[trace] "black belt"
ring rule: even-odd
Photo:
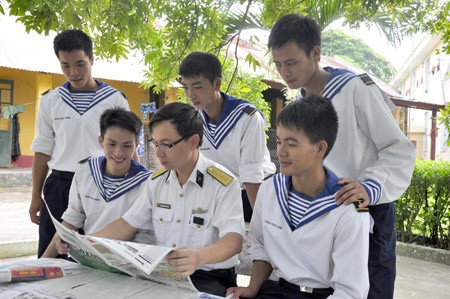
[[[289,282],[282,278],[279,279],[279,284],[284,287],[299,292],[313,294],[327,296],[333,294],[334,290],[331,288],[313,288],[302,286],[297,285]]]
[[[206,270],[199,269],[194,272],[198,272],[215,273],[222,273],[235,274],[235,267],[231,267],[233,268],[223,269]]]
[[[62,171],[56,170],[54,169],[53,168],[51,173],[56,176],[59,177],[67,179],[72,179],[74,175],[74,172]]]

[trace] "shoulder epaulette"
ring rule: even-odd
[[[369,208],[368,207],[362,208],[359,207],[359,205],[362,201],[363,203],[363,200],[357,200],[359,201],[354,201],[353,203],[358,213],[359,212],[369,212]]]
[[[372,80],[372,78],[366,73],[362,73],[364,74],[360,74],[359,76],[363,82],[367,85],[371,85],[376,83]]]
[[[216,167],[214,166],[210,166],[209,168],[208,166],[207,173],[209,174],[223,185],[226,186],[227,186],[233,181],[233,177]]]
[[[86,162],[90,159],[90,156],[86,158],[79,161],[79,162],[77,163],[82,164]]]
[[[246,106],[243,110],[245,113],[249,115],[253,115],[255,113],[257,109],[255,107],[251,106]]]
[[[157,170],[152,173],[151,178],[152,180],[157,178],[158,177],[162,175],[168,171],[167,169],[163,167],[164,168],[161,168]]]
[[[42,96],[46,94],[52,90],[50,89],[47,90],[41,94]]]
[[[121,93],[125,99],[128,99],[125,93],[121,90],[120,91]]]

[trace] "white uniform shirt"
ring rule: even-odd
[[[331,209],[329,205],[323,204],[313,205],[313,203],[322,201],[333,204],[335,200],[330,191],[334,193],[341,187],[337,187],[337,178],[332,174],[328,176],[326,188],[313,201],[305,216],[309,218],[292,231],[289,219],[286,215],[282,198],[278,193],[283,188],[285,193],[287,189],[281,182],[287,177],[277,174],[263,183],[259,190],[249,232],[252,243],[252,259],[266,261],[272,265],[275,275],[282,278],[291,283],[312,288],[334,288],[334,294],[327,298],[367,298],[369,287],[368,267],[369,233],[370,218],[369,213],[358,213],[353,205],[346,206],[342,205]],[[275,181],[278,185],[278,192],[275,187]],[[322,209],[329,209],[324,214]],[[311,218],[311,213],[317,216]]]
[[[104,154],[98,142],[98,137],[100,133],[99,123],[100,115],[107,109],[118,107],[122,107],[129,111],[128,103],[121,92],[109,86],[105,83],[101,83],[100,87],[97,91],[90,106],[87,109],[84,114],[80,115],[75,106],[70,101],[70,96],[67,88],[63,86],[45,93],[40,103],[36,126],[36,134],[31,146],[32,151],[50,155],[51,159],[48,163],[49,168],[64,171],[75,172],[77,162],[90,156],[99,156]]]
[[[143,182],[149,177],[150,173],[139,163],[132,161],[132,167],[115,191],[109,198],[105,198],[104,189],[102,185],[102,164],[104,167],[104,156],[96,158],[93,158],[85,162],[79,163],[69,192],[69,201],[67,210],[63,214],[62,219],[68,223],[78,228],[83,228],[86,234],[90,234],[98,231],[104,228],[109,223],[122,217],[125,212],[128,211],[136,200]]]
[[[265,127],[266,123],[262,115],[249,103],[230,96],[221,92],[225,102],[221,117],[217,126],[214,136],[210,136],[205,114],[203,112],[204,122],[204,132],[203,143],[200,149],[201,153],[206,157],[224,166],[233,173],[241,185],[245,182],[248,183],[261,183],[265,177],[274,173],[276,169],[274,164],[270,161],[270,155],[266,143]],[[250,114],[243,110],[247,108]]]
[[[197,248],[211,245],[226,234],[232,232],[238,233],[244,237],[244,227],[241,196],[239,185],[232,175],[223,167],[207,159],[199,153],[199,159],[187,182],[181,187],[175,171],[168,171],[155,177],[156,171],[151,179],[147,180],[146,185],[135,204],[123,217],[126,222],[138,229],[154,229],[157,245],[178,248],[186,246]],[[230,184],[225,186],[207,172],[207,169],[212,166],[219,168],[224,172],[230,174],[232,180]],[[204,265],[200,269],[206,270],[221,269],[227,269],[240,263],[236,254],[235,256],[221,263]]]
[[[323,163],[339,177],[346,177],[362,182],[371,199],[371,204],[392,202],[398,199],[409,186],[415,163],[415,151],[412,144],[398,126],[384,99],[382,92],[375,84],[367,85],[356,75],[347,71],[325,68],[332,75],[324,90],[323,96],[332,100],[333,105],[337,112],[339,120],[339,128],[337,138],[333,148]]]

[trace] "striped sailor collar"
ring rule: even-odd
[[[336,94],[340,92],[343,87],[351,80],[359,76],[354,73],[344,69],[338,69],[330,67],[324,67],[323,69],[329,73],[330,73],[330,77],[329,77],[326,85],[323,92],[323,97],[332,100]],[[306,96],[306,91],[301,87],[300,92],[297,96],[297,99],[301,99],[301,98]]]
[[[204,184],[204,177],[208,166],[208,159],[202,155],[199,150],[199,155],[196,163],[187,181],[187,182],[191,182],[201,188],[203,188]],[[179,185],[178,177],[175,170],[170,170],[166,182],[173,184]]]
[[[104,187],[103,180],[105,174],[106,158],[105,156],[100,156],[88,160],[89,165],[92,176],[97,188],[105,201],[108,202],[118,198],[129,191],[138,186],[143,182],[149,177],[150,173],[144,166],[137,162],[131,159],[131,168],[117,187],[112,194],[108,198],[108,196]]]
[[[279,205],[284,218],[293,231],[321,216],[338,207],[335,200],[335,193],[343,187],[337,184],[339,180],[335,174],[330,170],[328,168],[324,167],[327,177],[324,188],[321,191],[316,197],[312,198],[306,196],[294,190],[292,186],[292,176],[286,176],[280,173],[274,175],[273,181]],[[311,203],[304,215],[296,227],[292,227],[289,212],[289,193],[292,191],[299,197]]]
[[[70,83],[71,82],[67,81],[60,87],[64,88],[70,92],[75,93],[90,93],[90,92],[94,93],[97,91],[82,91],[78,90],[74,91],[70,91]],[[94,80],[97,84],[99,88],[97,89],[99,90],[108,86],[109,86],[106,82],[102,82],[97,80]]]
[[[116,92],[118,92],[118,90],[110,86],[106,83],[95,80],[99,87],[96,91],[70,91],[69,86],[70,88],[70,84],[67,80],[62,86],[57,89],[63,101],[76,112],[81,115],[83,114],[78,110],[71,97],[71,93],[95,93],[92,100],[87,108],[84,113],[85,113],[98,104]]]
[[[244,100],[236,98],[225,93],[221,92],[221,94],[224,100],[224,104],[219,121],[216,123],[209,119],[206,113],[202,110],[203,121],[204,135],[216,149],[218,148],[227,135],[234,127],[244,113],[244,109],[249,106],[253,108],[252,104]],[[215,134],[211,134],[209,128],[208,123],[213,123],[216,125]]]

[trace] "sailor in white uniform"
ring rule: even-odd
[[[141,120],[133,113],[120,108],[106,110],[101,116],[100,121],[101,134],[98,141],[104,150],[104,155],[98,157],[88,158],[80,161],[76,170],[70,190],[68,207],[62,216],[63,224],[71,229],[76,230],[82,229],[86,235],[98,231],[127,212],[137,199],[141,187],[151,174],[144,166],[132,159],[138,143],[138,138],[142,125]],[[42,257],[56,257],[57,253],[55,246],[57,241],[56,235],[44,253]]]
[[[344,186],[336,195],[337,203],[349,205],[356,199],[364,199],[359,207],[368,207],[374,222],[373,231],[370,235],[369,271],[370,283],[369,299],[393,298],[396,269],[396,256],[395,207],[394,203],[408,187],[413,173],[415,161],[415,151],[413,145],[395,122],[385,97],[382,92],[367,75],[358,76],[346,70],[323,68],[319,65],[321,50],[321,29],[312,18],[291,14],[279,19],[273,27],[269,36],[268,45],[272,52],[273,59],[279,73],[290,89],[302,89],[299,98],[310,95],[320,95],[330,100],[336,109],[340,122],[340,127],[335,146],[323,163],[339,177],[349,179],[340,181]]]
[[[92,79],[91,68],[94,60],[92,50],[92,40],[81,30],[70,29],[58,34],[54,40],[54,49],[61,65],[62,71],[67,81],[61,87],[45,92],[40,102],[36,125],[36,133],[30,149],[35,152],[32,169],[33,182],[32,187],[32,198],[29,210],[31,221],[39,225],[39,239],[38,258],[42,255],[55,233],[55,229],[43,204],[42,193],[54,217],[61,221],[61,215],[67,208],[70,185],[78,162],[86,157],[102,155],[102,150],[97,140],[100,133],[98,124],[100,116],[107,108],[122,107],[129,111],[128,101],[123,93],[102,82]],[[50,168],[52,173],[46,178]]]
[[[323,160],[332,148],[338,129],[337,115],[331,103],[326,99],[315,96],[309,96],[303,100],[290,103],[277,117],[277,154],[279,158],[281,172],[263,183],[259,191],[249,233],[252,244],[253,269],[249,286],[245,288],[230,288],[228,294],[234,293],[233,298],[286,298],[290,299],[317,298],[366,298],[369,288],[369,280],[367,267],[370,223],[370,217],[366,209],[361,209],[354,205],[337,205],[335,195],[343,187],[338,184],[339,178],[331,171],[323,165]],[[278,281],[267,280],[273,271]]]
[[[214,54],[200,52],[193,52],[186,57],[181,64],[179,72],[185,93],[194,106],[201,110],[203,118],[204,137],[200,151],[206,157],[224,166],[232,172],[244,189],[242,193],[245,221],[250,222],[252,210],[259,186],[264,179],[275,172],[275,166],[270,160],[270,155],[266,143],[265,128],[267,124],[262,115],[252,104],[244,100],[233,97],[220,91],[222,72],[221,63]]]
[[[138,229],[154,229],[157,245],[175,248],[167,257],[170,264],[174,267],[175,275],[181,277],[189,276],[199,291],[224,296],[227,288],[236,285],[236,275],[233,268],[239,263],[237,254],[241,251],[244,233],[244,224],[239,184],[232,174],[222,166],[204,157],[198,149],[201,143],[203,131],[200,113],[192,105],[176,102],[160,107],[150,120],[149,126],[157,156],[163,168],[153,173],[132,208],[119,219],[110,224],[105,229],[91,235],[122,240],[131,240]]]

